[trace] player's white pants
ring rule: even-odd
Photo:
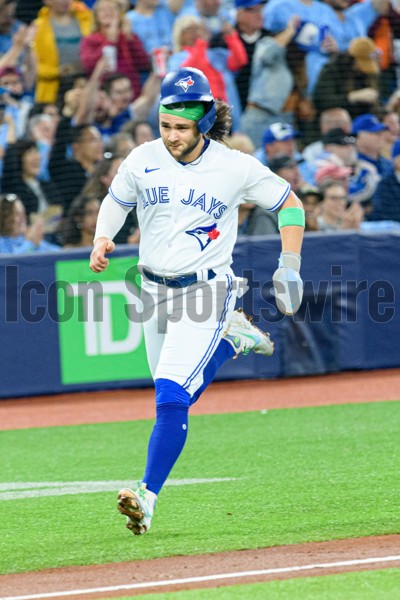
[[[142,277],[142,298],[144,306],[143,323],[148,362],[154,379],[162,378],[171,380],[179,384],[192,396],[203,383],[203,371],[219,344],[226,326],[230,319],[235,306],[238,285],[233,273],[220,275],[209,281],[203,282],[184,288],[171,288],[151,282]]]

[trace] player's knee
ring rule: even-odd
[[[176,404],[180,406],[189,407],[191,401],[190,396],[186,390],[179,384],[171,380],[161,378],[155,380],[156,400],[156,407],[167,404]]]

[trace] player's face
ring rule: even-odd
[[[198,131],[195,122],[178,116],[161,113],[159,122],[160,128],[160,133],[165,146],[172,156],[178,161],[191,162],[200,156],[201,151],[204,144],[204,140],[202,136]]]

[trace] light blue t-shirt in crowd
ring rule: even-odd
[[[284,30],[293,15],[297,15],[303,23],[312,23],[319,28],[326,28],[329,33],[336,41],[341,52],[346,51],[352,39],[356,37],[362,37],[367,35],[368,30],[378,15],[372,4],[371,0],[356,4],[343,11],[344,21],[340,20],[330,5],[315,0],[311,5],[305,5],[299,0],[270,0],[264,10],[264,27],[270,31],[277,32]],[[308,93],[311,95],[317,82],[320,71],[329,59],[329,55],[320,49],[311,48],[305,55],[308,83]]]
[[[38,246],[34,244],[21,235],[16,237],[0,236],[0,254],[22,254],[34,252],[43,252],[62,251],[61,247],[43,240]]]
[[[161,5],[156,8],[155,12],[151,15],[142,15],[133,10],[127,12],[126,16],[131,23],[133,32],[138,36],[142,43],[146,52],[150,54],[154,49],[162,47],[172,48],[172,29],[175,19],[175,15],[166,7]]]

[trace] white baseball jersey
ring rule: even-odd
[[[204,153],[193,163],[183,165],[172,158],[161,138],[134,149],[121,165],[109,189],[109,196],[126,209],[136,207],[141,236],[140,247],[140,264],[161,275],[175,275],[191,273],[205,269],[213,269],[216,273],[226,272],[232,261],[232,251],[237,237],[238,207],[242,202],[252,202],[274,212],[282,205],[290,192],[290,185],[273,173],[252,156],[230,149],[218,142],[211,141]],[[95,237],[110,236],[109,228],[102,227],[101,212]]]

